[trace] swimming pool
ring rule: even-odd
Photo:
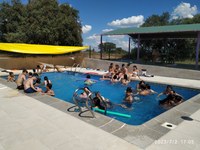
[[[131,109],[125,109],[120,106],[114,105],[114,106],[111,110],[111,111],[118,112],[126,114],[131,115],[131,118],[127,118],[121,117],[114,115],[107,115],[110,117],[114,117],[114,118],[127,124],[134,125],[140,125],[162,113],[166,111],[167,110],[163,108],[158,105],[158,100],[163,99],[166,96],[162,96],[158,99],[157,94],[154,95],[142,96],[137,95]],[[41,75],[42,81],[44,76],[48,76],[48,78],[52,81],[53,85],[53,89],[55,93],[55,97],[71,103],[73,103],[72,96],[74,92],[77,88],[84,87],[84,80],[86,76],[86,74],[82,74],[78,73],[72,74],[67,72],[63,73],[51,72],[53,73],[45,73]],[[125,91],[127,87],[119,83],[115,84],[113,84],[109,81],[103,81],[99,80],[100,76],[91,75],[91,78],[97,81],[96,83],[90,86],[89,87],[91,91],[96,92],[94,91],[99,91],[104,97],[109,99],[112,102],[116,104],[120,104],[122,101],[125,95]],[[194,96],[198,94],[200,92],[197,90],[189,89],[178,87],[174,87],[174,90],[178,93],[182,95],[183,95],[184,99],[187,100]],[[159,93],[161,92],[165,89],[166,85],[150,83],[152,89]],[[138,83],[136,80],[135,82],[131,82],[128,86],[135,88],[137,83]]]

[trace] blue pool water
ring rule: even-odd
[[[127,118],[116,116],[109,115],[111,116],[109,117],[115,117],[115,119],[119,120],[128,124],[134,125],[138,125],[142,124],[147,121],[162,113],[166,111],[166,109],[164,109],[158,105],[158,100],[163,99],[166,96],[161,96],[160,99],[157,98],[157,94],[153,95],[143,96],[137,96],[137,101],[136,99],[132,106],[134,108],[130,110],[125,109],[120,106],[116,106],[112,108],[112,111],[128,114],[132,116],[131,118]],[[67,73],[45,73],[40,77],[48,76],[48,78],[52,81],[53,85],[53,89],[57,98],[73,103],[72,97],[73,93],[76,89],[80,87],[84,87],[84,80],[86,76],[85,74],[81,74],[77,73],[75,75]],[[98,81],[96,83],[90,86],[89,87],[91,91],[100,91],[101,94],[106,98],[107,98],[114,103],[120,104],[122,101],[125,95],[125,91],[127,87],[119,83],[115,84],[113,84],[109,81],[102,81],[98,79],[101,77],[92,75],[91,78]],[[198,90],[186,89],[187,88],[174,87],[175,91],[183,96],[185,100],[187,100],[192,97],[198,94],[199,92]],[[167,85],[155,84],[150,83],[152,89],[157,92],[159,93],[163,91]],[[135,89],[136,86],[138,82],[136,80],[135,82],[131,82],[128,86],[130,86]]]
[[[153,95],[143,96],[136,96],[137,99],[134,102],[132,106],[134,108],[130,110],[126,109],[125,109],[120,106],[115,105],[111,110],[112,111],[118,112],[126,114],[131,115],[131,118],[127,118],[116,116],[109,115],[109,116],[128,124],[133,125],[140,125],[149,120],[166,111],[167,110],[163,108],[158,105],[158,101],[166,97],[162,96],[158,99],[156,94]],[[53,85],[53,89],[55,93],[55,97],[56,97],[65,101],[73,103],[72,96],[75,90],[80,87],[84,87],[84,80],[86,76],[85,74],[81,74],[77,73],[74,75],[75,74],[63,73],[54,72],[50,73],[44,73],[41,77],[43,82],[43,77],[46,76],[52,81]],[[90,86],[89,87],[91,91],[96,92],[94,91],[99,91],[104,97],[109,99],[111,102],[119,104],[121,103],[125,95],[125,91],[127,87],[119,83],[115,84],[113,84],[109,81],[102,81],[98,79],[101,77],[97,76],[91,75],[91,79],[93,79],[97,81],[96,83]],[[187,100],[192,97],[200,93],[198,90],[189,89],[178,87],[172,87],[175,91],[183,96],[185,100]],[[152,89],[157,92],[159,93],[161,92],[165,89],[166,85],[149,83],[150,84]],[[135,89],[136,86],[138,82],[136,80],[135,82],[131,82],[128,86],[130,86]]]

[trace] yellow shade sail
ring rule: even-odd
[[[3,51],[18,53],[29,54],[62,54],[74,52],[83,50],[88,49],[88,46],[60,46],[46,45],[30,44],[12,43],[0,43],[0,50]]]

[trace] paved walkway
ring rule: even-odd
[[[147,148],[147,150],[199,150],[200,148],[200,110],[197,111],[197,112],[190,116],[191,120],[185,121],[183,122],[174,129],[159,139],[155,141],[152,145]]]
[[[40,102],[32,98],[20,93],[16,90],[11,89],[1,84],[0,85],[0,146],[0,150],[67,150],[65,149],[74,150],[128,150],[139,149],[139,148],[121,139],[98,128],[84,122],[78,119],[60,111],[54,108]]]

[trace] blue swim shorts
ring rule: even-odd
[[[38,92],[36,91],[30,87],[31,88],[29,88],[23,91],[26,93],[31,93]]]

